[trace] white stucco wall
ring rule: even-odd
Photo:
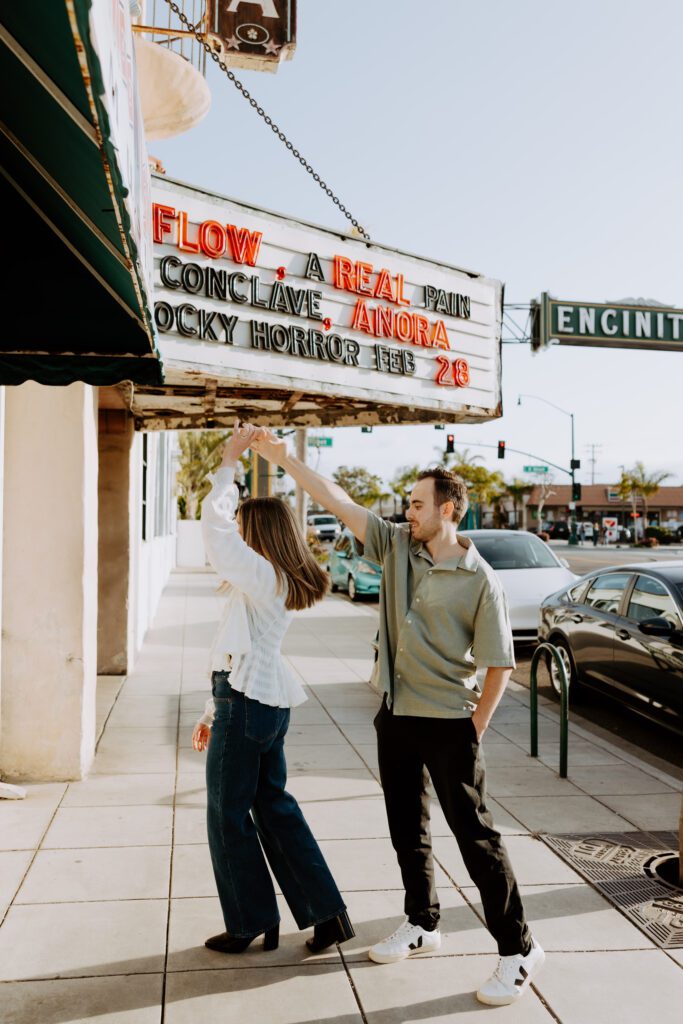
[[[79,779],[88,771],[94,753],[95,731],[98,524],[97,519],[97,403],[95,389],[82,384],[51,388],[29,383],[5,391],[5,435],[3,560],[2,731],[0,739],[0,772],[10,779],[39,780]]]

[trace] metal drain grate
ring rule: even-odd
[[[683,948],[683,892],[659,879],[655,871],[656,864],[662,857],[678,851],[678,835],[674,832],[632,832],[558,835],[540,835],[542,841],[592,884],[610,902],[635,924],[654,942],[662,948]]]

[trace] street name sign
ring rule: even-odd
[[[330,437],[308,437],[307,439],[307,443],[309,447],[315,447],[319,448],[326,447],[333,447],[333,439]]]
[[[549,297],[549,293],[543,293],[538,301],[532,302],[532,349],[537,350],[551,344],[597,347],[612,347],[636,349],[683,350],[683,309],[663,306],[632,303],[592,303],[568,301]]]
[[[310,426],[397,423],[481,422],[501,416],[501,355],[502,283],[479,274],[302,222],[160,176],[153,176],[154,315],[167,386],[163,395],[135,391],[135,415],[143,429],[202,426],[227,424],[237,412],[261,424]]]
[[[548,472],[548,466],[544,466],[524,466],[523,468],[525,473],[535,473],[544,474]]]

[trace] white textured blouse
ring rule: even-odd
[[[211,651],[209,671],[224,671],[230,668],[230,685],[250,698],[267,705],[284,708],[297,706],[307,699],[304,689],[282,657],[281,644],[293,615],[285,606],[286,589],[280,585],[272,564],[246,544],[239,532],[235,517],[239,497],[232,467],[221,467],[211,478],[212,489],[202,502],[202,532],[207,556],[216,573],[229,584],[224,611]],[[214,704],[212,698],[207,703],[201,722],[208,724],[213,722]]]

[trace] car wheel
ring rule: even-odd
[[[359,595],[356,586],[354,577],[351,575],[349,575],[348,580],[348,593],[351,600],[355,602],[359,600]]]
[[[581,697],[581,689],[578,679],[575,664],[568,643],[562,638],[557,637],[550,641],[557,649],[564,665],[569,685],[569,701],[575,703]],[[548,653],[548,668],[551,684],[556,694],[561,696],[561,685],[559,669],[554,658]]]
[[[330,590],[332,593],[336,593],[340,590],[337,584],[331,581],[330,586]]]

